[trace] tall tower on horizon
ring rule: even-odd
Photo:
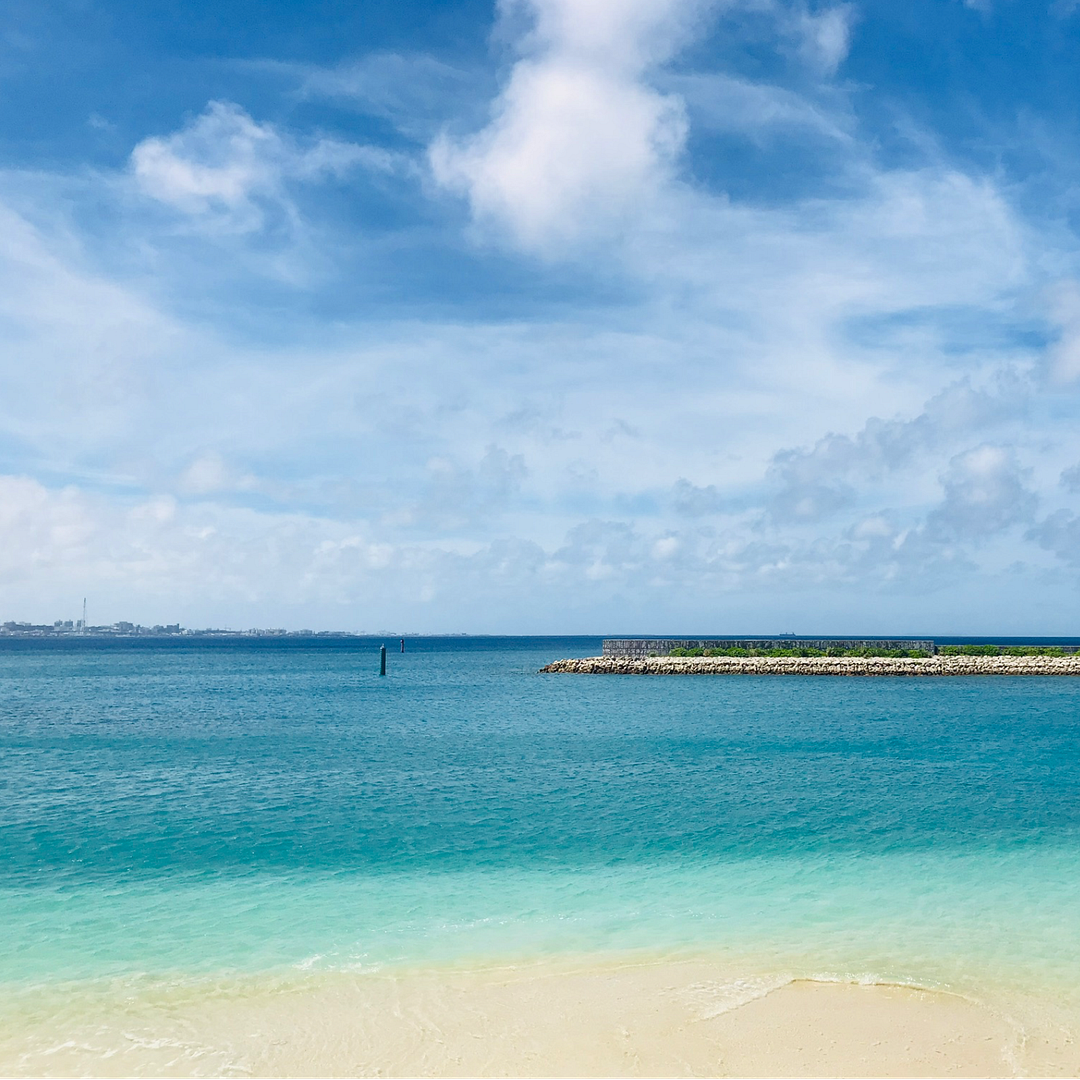
[[[85,596],[83,602],[82,625],[82,629],[85,633],[87,629],[87,602]]]

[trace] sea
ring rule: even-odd
[[[409,637],[401,653],[398,638],[0,639],[0,1072],[141,1070],[244,1071],[240,1064],[209,1054],[197,1030],[171,1031],[165,1060],[154,1029],[174,1003],[387,972],[453,970],[574,958],[709,957],[737,976],[719,998],[797,978],[906,984],[1024,1008],[1046,1001],[1080,1017],[1080,678],[635,677],[540,674],[552,659],[599,654],[599,638]],[[379,646],[388,646],[387,675],[379,675]]]

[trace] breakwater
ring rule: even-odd
[[[607,656],[559,660],[545,666],[541,671],[555,673],[666,675],[719,675],[724,674],[781,675],[880,676],[963,676],[986,675],[1025,676],[1080,676],[1080,656],[1049,657],[1045,656],[957,656],[935,655],[923,658],[860,657],[672,657],[668,656],[620,657]]]
[[[825,638],[819,639],[771,638],[749,639],[632,639],[604,639],[602,653],[603,657],[635,657],[666,656],[674,649],[741,649],[751,652],[762,652],[798,648],[819,650],[840,649],[847,651],[914,651],[932,655],[935,651],[935,642],[930,639],[857,639]]]

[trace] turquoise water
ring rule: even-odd
[[[539,675],[536,669],[554,658],[598,653],[598,639],[410,639],[404,656],[391,641],[389,677],[378,678],[378,641],[0,642],[0,982],[11,994],[106,980],[177,979],[345,970],[634,951],[752,957],[758,968],[973,989],[990,980],[1061,992],[1080,983],[1080,679],[643,678]]]

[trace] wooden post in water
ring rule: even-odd
[[[384,644],[380,650],[380,676],[386,676],[386,648]]]

